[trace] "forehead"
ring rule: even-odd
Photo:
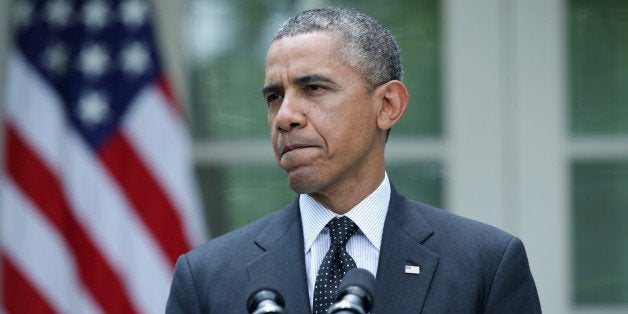
[[[341,68],[346,67],[338,58],[337,43],[337,36],[331,33],[325,32],[315,32],[280,38],[273,42],[269,48],[266,60],[266,81],[279,79],[283,75],[294,76],[309,73],[331,72],[326,74],[330,74]]]

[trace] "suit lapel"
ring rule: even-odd
[[[433,231],[418,210],[416,203],[411,202],[400,194],[392,187],[390,204],[384,228],[378,269],[375,301],[372,313],[420,313],[431,281],[439,262],[439,255],[421,244],[432,235]],[[257,255],[247,266],[250,279],[260,275],[268,275],[279,279],[281,292],[285,300],[287,313],[311,313],[309,301],[304,257],[303,234],[298,203],[295,201],[277,213],[276,217],[259,235],[255,240],[255,245],[261,249],[262,253]],[[409,274],[405,272],[405,266],[419,266],[420,274]]]
[[[276,217],[259,235],[255,240],[255,244],[264,252],[251,261],[247,266],[249,278],[254,278],[260,275],[267,275],[279,279],[280,289],[286,304],[286,312],[291,313],[310,313],[310,308],[304,257],[303,236],[298,201],[294,201],[285,208],[278,212]]]
[[[391,194],[391,200],[384,228],[378,270],[376,292],[373,313],[419,313],[422,307],[431,281],[439,261],[439,256],[421,244],[434,232],[416,208],[417,204],[411,202],[397,192],[393,186]],[[419,266],[419,274],[405,273],[405,266]]]

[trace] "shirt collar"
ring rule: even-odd
[[[354,221],[361,231],[379,252],[380,249],[382,236],[385,219],[389,205],[391,190],[389,180],[386,172],[384,178],[379,187],[349,211],[345,215]],[[326,208],[309,195],[302,193],[299,197],[299,203],[303,228],[305,253],[309,251],[314,242],[325,226],[330,220],[338,215]]]

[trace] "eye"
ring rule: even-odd
[[[327,89],[325,86],[316,84],[312,84],[310,85],[306,85],[305,88],[306,91],[313,92],[319,91]]]
[[[267,105],[270,105],[284,97],[283,96],[283,95],[279,93],[272,93],[265,96],[265,100],[267,104]]]

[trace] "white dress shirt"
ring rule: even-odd
[[[359,229],[348,241],[346,247],[347,251],[355,261],[358,268],[369,270],[375,277],[377,270],[384,223],[389,204],[391,191],[387,173],[384,178],[377,189],[349,211],[345,215],[355,222]],[[325,226],[330,220],[338,215],[326,208],[309,195],[301,193],[299,200],[304,235],[305,263],[307,273],[310,304],[312,306],[316,277],[319,268],[330,246],[329,230]]]

